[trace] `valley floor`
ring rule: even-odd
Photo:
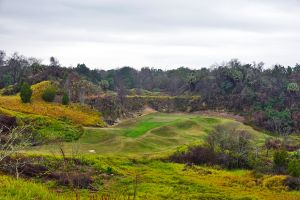
[[[107,128],[102,128],[86,127],[84,135],[76,142],[72,143],[64,143],[64,148],[66,152],[71,154],[74,150],[81,154],[89,154],[94,153],[104,155],[102,154],[119,155],[127,155],[131,154],[136,155],[142,155],[165,154],[174,152],[176,149],[188,144],[194,144],[201,143],[204,137],[217,125],[229,123],[235,123],[242,129],[244,129],[250,132],[254,135],[258,142],[263,142],[267,135],[257,131],[252,128],[232,119],[212,116],[193,114],[185,114],[179,113],[175,114],[157,113],[150,114],[135,118],[126,120],[114,126]],[[57,145],[50,144],[32,150],[45,153],[53,152],[57,149]]]
[[[205,136],[218,124],[231,123],[237,123],[241,129],[245,129],[255,136],[257,143],[262,143],[267,136],[266,134],[256,131],[250,127],[231,119],[189,114],[171,114],[154,113],[125,121],[115,126],[107,128],[85,128],[85,134],[75,143],[53,144],[33,148],[26,152],[30,154],[57,155],[59,147],[63,148],[66,154],[79,157],[92,166],[102,171],[110,172],[110,176],[105,176],[99,184],[99,191],[93,192],[86,190],[78,190],[82,199],[149,199],[153,200],[160,199],[234,199],[246,200],[253,199],[268,199],[272,200],[279,199],[300,199],[300,192],[293,192],[276,185],[268,187],[263,183],[271,177],[265,176],[258,177],[248,170],[225,170],[215,167],[210,167],[170,163],[165,158],[177,149],[184,148],[186,144],[201,144]],[[0,199],[48,199],[75,199],[75,193],[65,188],[58,189],[53,183],[43,183],[31,181],[17,180],[1,175],[0,180]]]

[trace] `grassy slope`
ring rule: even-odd
[[[75,125],[68,120],[59,120],[52,117],[50,117],[39,115],[30,114],[22,113],[5,109],[0,107],[0,114],[2,114],[10,116],[15,116],[17,119],[19,125],[31,125],[31,128],[35,130],[37,132],[45,139],[50,140],[54,139],[63,138],[67,141],[77,139],[82,135],[83,131],[81,126]]]
[[[32,86],[33,92],[32,102],[30,104],[26,104],[22,103],[19,96],[0,96],[0,108],[12,111],[23,113],[39,115],[57,118],[67,118],[75,123],[87,126],[104,126],[104,122],[103,122],[99,113],[92,109],[74,104],[68,106],[64,106],[58,103],[48,103],[44,102],[41,98],[42,91],[50,85],[50,81],[45,81]]]

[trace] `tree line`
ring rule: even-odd
[[[207,105],[207,109],[224,109],[237,112],[247,117],[248,121],[257,126],[265,129],[271,132],[285,135],[295,132],[300,133],[300,94],[299,90],[300,80],[300,65],[291,66],[275,65],[271,67],[265,67],[263,63],[242,64],[239,60],[235,59],[223,64],[213,66],[209,68],[191,69],[185,67],[181,67],[177,69],[166,70],[144,67],[139,70],[129,67],[107,70],[95,69],[91,69],[84,64],[79,64],[75,67],[62,67],[59,63],[57,59],[51,56],[49,65],[42,64],[40,60],[33,58],[27,58],[16,53],[7,57],[4,51],[0,51],[0,88],[10,88],[5,90],[4,94],[12,94],[20,91],[21,86],[24,81],[33,84],[45,80],[60,80],[65,87],[77,82],[81,85],[73,85],[77,92],[68,92],[71,100],[75,101],[77,97],[100,92],[113,91],[123,96],[127,94],[134,88],[138,95],[144,91],[150,91],[174,96],[179,95],[200,95],[202,98],[202,103]],[[78,101],[85,101],[79,98]],[[93,87],[93,91],[88,89]]]

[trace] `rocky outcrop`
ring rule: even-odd
[[[86,99],[86,103],[92,106],[102,113],[102,115],[108,124],[114,123],[117,119],[131,117],[137,113],[142,111],[145,107],[149,107],[157,111],[162,112],[192,112],[201,110],[206,109],[205,107],[206,105],[202,102],[200,97],[196,96],[134,96],[128,96],[121,98],[117,96],[111,95],[106,95],[108,96],[96,97]]]

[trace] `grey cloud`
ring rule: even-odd
[[[36,48],[47,49],[51,48],[55,49],[54,44],[67,48],[76,44],[80,43],[88,48],[89,44],[97,45],[97,50],[101,50],[104,46],[114,52],[120,52],[114,49],[119,45],[121,49],[132,48],[133,52],[139,52],[147,62],[159,65],[159,60],[164,64],[172,58],[177,61],[181,59],[181,64],[186,58],[201,63],[205,57],[212,63],[219,60],[213,60],[214,54],[209,55],[191,52],[190,55],[183,55],[182,59],[177,56],[184,52],[187,46],[192,51],[198,51],[193,48],[206,49],[210,52],[222,52],[224,47],[232,48],[231,52],[223,52],[224,56],[216,55],[216,59],[227,58],[237,52],[242,52],[245,48],[250,55],[237,55],[250,60],[258,57],[256,47],[273,53],[266,56],[265,60],[272,61],[272,55],[277,58],[280,52],[270,48],[290,48],[291,56],[300,37],[300,3],[296,0],[208,0],[204,1],[194,0],[92,0],[0,0],[0,43],[2,48],[10,51],[24,49],[24,53],[29,54],[38,52],[29,49]],[[158,51],[171,46],[175,46],[178,51],[165,55]],[[133,48],[150,48],[154,51],[135,49]],[[296,62],[296,60],[288,61],[282,57],[284,63]],[[90,52],[84,51],[88,60]],[[59,55],[68,57],[71,61],[72,55]],[[98,63],[92,65],[102,65],[100,57]],[[36,56],[45,57],[44,53]],[[133,63],[134,55],[129,60]],[[108,59],[112,56],[104,54]],[[170,59],[163,59],[164,55]],[[28,47],[30,44],[35,47]],[[120,56],[120,60],[125,59]]]
[[[58,1],[57,0],[51,1],[28,0],[26,1],[6,0],[4,4],[5,8],[3,14],[7,15],[18,21],[35,25],[47,24],[49,28],[62,27],[71,27],[75,26],[95,30],[100,30],[104,28],[112,30],[145,30],[147,31],[155,29],[176,29],[194,27],[237,29],[255,31],[280,29],[285,27],[289,28],[289,23],[275,19],[275,20],[256,17],[258,13],[268,12],[267,8],[274,8],[273,12],[281,12],[282,8],[276,4],[270,6],[267,0],[253,3],[244,3],[248,1],[225,0],[205,1],[197,1],[189,0],[183,1],[173,0],[171,1],[167,0],[162,2],[157,0],[147,1],[139,1],[135,0],[123,1],[72,1],[68,0]],[[260,6],[260,9],[246,9],[254,4],[253,8]]]

